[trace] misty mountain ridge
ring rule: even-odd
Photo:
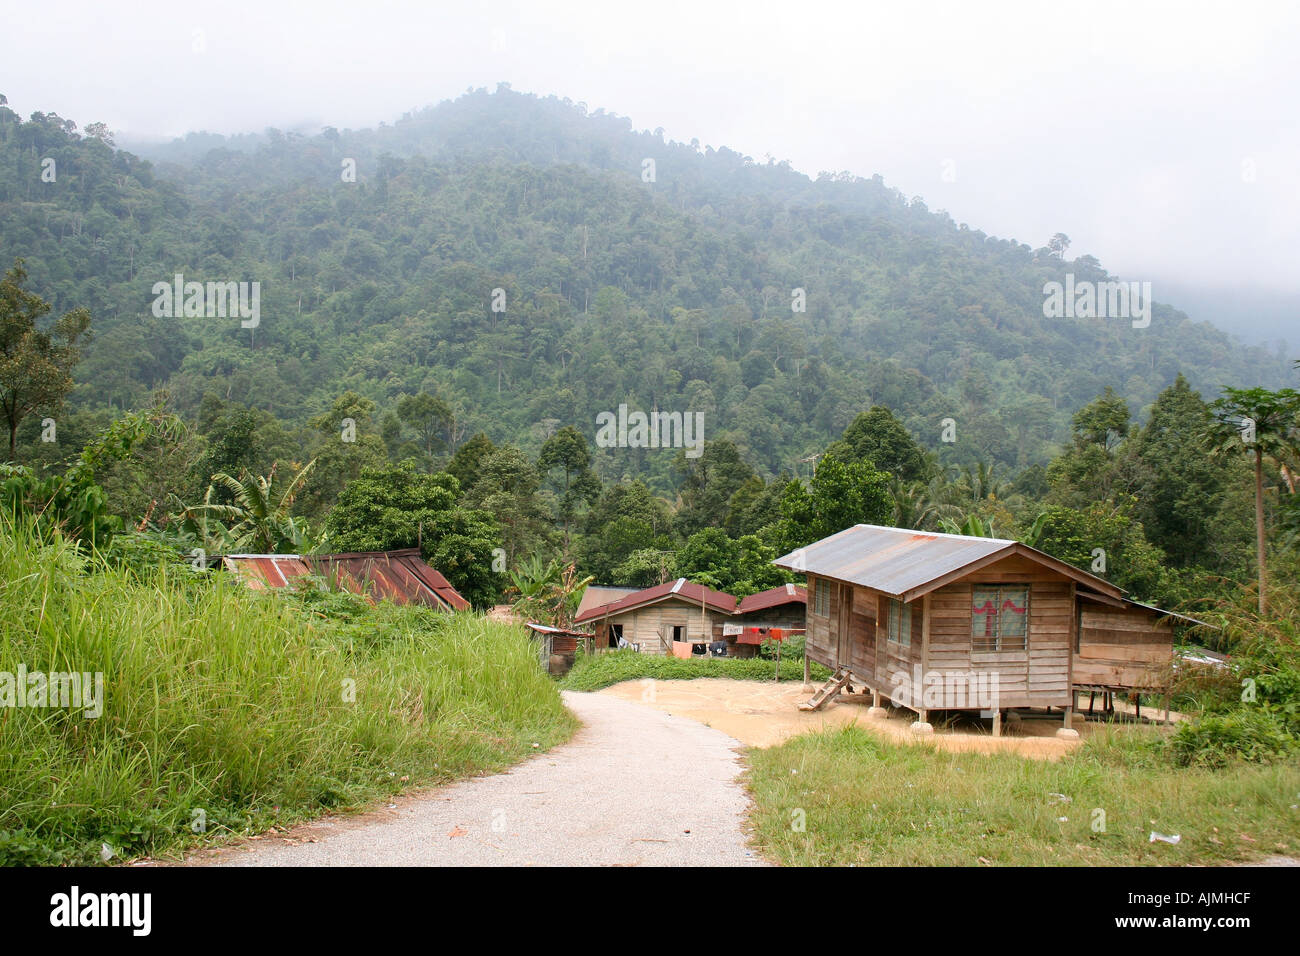
[[[551,423],[574,424],[591,436],[597,416],[620,406],[703,411],[711,437],[730,437],[766,474],[795,469],[872,403],[888,404],[920,439],[954,464],[988,459],[1014,468],[1045,460],[1065,436],[1070,414],[1110,385],[1140,411],[1181,372],[1207,396],[1227,382],[1276,387],[1291,375],[1286,352],[1236,343],[1220,330],[1157,301],[1145,329],[1120,319],[1044,318],[1044,286],[1054,281],[1107,282],[1115,278],[1086,254],[1070,260],[1016,241],[989,237],[872,178],[830,173],[812,179],[782,163],[755,161],[733,151],[672,142],[607,112],[501,89],[478,90],[370,130],[231,137],[193,134],[173,143],[140,147],[151,163],[43,119],[28,124],[1,107],[0,256],[26,256],[34,286],[59,309],[91,307],[98,337],[78,372],[82,405],[142,405],[151,389],[166,387],[179,408],[192,411],[210,391],[303,423],[349,388],[388,408],[401,394],[433,391],[462,409],[466,426],[532,449]],[[264,320],[253,336],[234,323],[152,317],[149,288],[180,273],[193,280],[260,281]],[[642,450],[602,451],[601,469],[665,480],[669,463]],[[40,184],[40,159],[58,159],[59,182]],[[958,443],[940,442],[940,420],[958,421]],[[503,291],[505,311],[492,310],[494,289]]]

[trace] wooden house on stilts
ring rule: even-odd
[[[1063,736],[1076,736],[1070,725],[1078,691],[1159,692],[1173,658],[1172,618],[1179,616],[1129,600],[1117,586],[1016,541],[857,525],[777,559],[776,565],[807,575],[806,656],[832,669],[832,677],[804,707],[817,708],[848,686],[858,685],[872,692],[874,709],[885,698],[918,714],[913,731],[928,734],[930,711],[977,711],[993,719],[994,735],[1000,735],[1003,713],[1018,708],[1059,708],[1064,716]]]

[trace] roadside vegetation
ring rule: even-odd
[[[952,753],[925,746],[887,743],[856,725],[796,737],[777,747],[752,751],[749,784],[754,797],[755,843],[774,860],[785,865],[997,866],[1205,864],[1300,853],[1300,761],[1235,766],[1230,771],[1178,767],[1156,728],[1123,727],[1091,737],[1080,749],[1055,763],[1011,754]],[[1151,839],[1152,833],[1179,838],[1176,844]]]
[[[572,669],[560,682],[561,688],[579,691],[594,691],[626,681],[643,679],[670,680],[689,680],[701,678],[724,678],[742,680],[776,680],[777,661],[763,657],[746,659],[724,658],[685,659],[625,650],[619,650],[591,655],[579,655]],[[780,664],[780,681],[803,681],[803,657],[783,654]],[[815,661],[811,665],[812,680],[825,681],[830,672]]]
[[[398,791],[501,768],[565,739],[577,728],[520,629],[476,617],[383,605],[372,609],[357,597],[311,590],[300,597],[250,591],[222,573],[196,574],[185,565],[152,564],[143,570],[76,547],[61,535],[40,534],[0,516],[0,672],[103,672],[102,715],[90,719],[80,708],[0,708],[0,864],[85,864],[172,853],[199,842],[261,832],[330,810],[359,807]]]

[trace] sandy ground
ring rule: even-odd
[[[890,708],[888,718],[867,718],[870,695],[841,695],[817,712],[798,711],[797,705],[812,696],[800,682],[767,682],[704,678],[695,680],[629,681],[601,690],[599,694],[644,704],[675,715],[690,718],[722,731],[749,746],[768,747],[810,730],[853,723],[897,742],[918,743],[955,751],[1010,752],[1037,758],[1058,759],[1080,744],[1098,725],[1075,717],[1072,727],[1080,732],[1079,740],[1057,739],[1054,733],[1063,725],[1059,713],[1052,717],[1004,721],[1002,738],[991,737],[991,721],[964,716],[951,726],[935,725],[933,736],[920,738],[909,730],[917,716],[910,710]]]
[[[750,801],[738,778],[743,769],[736,740],[717,730],[608,695],[565,692],[564,700],[585,724],[571,741],[504,772],[397,799],[389,808],[356,816],[328,817],[281,834],[196,853],[187,864],[236,866],[571,865],[746,866],[765,862],[745,843],[744,818]]]

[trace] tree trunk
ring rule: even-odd
[[[1259,613],[1262,618],[1267,612],[1266,584],[1266,544],[1263,496],[1262,451],[1257,445],[1255,449],[1255,514],[1257,530],[1258,603]]]

